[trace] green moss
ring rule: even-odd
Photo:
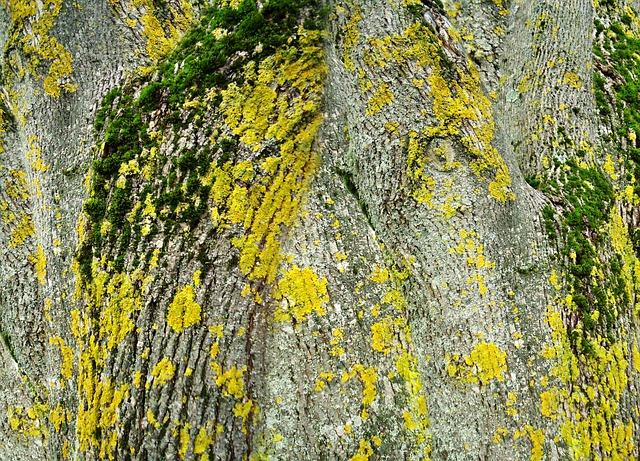
[[[546,232],[551,242],[556,242],[560,231],[562,247],[561,252],[566,270],[566,275],[572,296],[573,307],[579,316],[581,325],[569,335],[570,343],[577,353],[585,354],[589,352],[589,338],[600,332],[606,337],[615,327],[615,320],[612,312],[615,308],[599,285],[597,271],[607,270],[613,287],[618,285],[619,265],[611,265],[604,270],[599,251],[605,241],[601,229],[606,227],[610,218],[610,211],[615,202],[615,193],[613,187],[605,173],[598,168],[581,167],[574,159],[569,159],[561,170],[560,178],[562,195],[565,201],[566,212],[561,216],[557,216],[551,206],[544,206],[542,213]],[[624,298],[622,290],[616,295]],[[599,313],[594,317],[595,312]]]
[[[85,206],[87,236],[77,254],[81,275],[87,281],[91,276],[91,262],[105,256],[121,271],[125,261],[141,262],[139,258],[123,258],[131,248],[136,248],[161,230],[169,236],[183,223],[194,229],[209,212],[211,182],[205,179],[216,164],[221,167],[236,160],[239,143],[236,135],[220,137],[213,146],[200,146],[182,151],[175,142],[174,149],[178,156],[170,159],[158,152],[161,140],[158,135],[172,129],[177,141],[187,123],[203,128],[203,120],[222,103],[222,93],[231,84],[240,85],[244,84],[246,66],[251,62],[258,64],[286,45],[296,46],[295,36],[300,23],[307,22],[311,28],[321,26],[322,18],[316,0],[270,0],[259,7],[254,0],[244,0],[236,7],[215,7],[204,10],[200,19],[184,36],[173,52],[157,65],[156,71],[149,77],[138,77],[121,88],[112,89],[103,99],[94,124],[98,156],[94,162],[90,197]],[[147,125],[159,107],[169,111],[153,129],[158,131],[149,136]],[[148,196],[155,211],[153,221],[146,220],[142,209]],[[208,136],[214,141],[214,127],[208,127]],[[135,88],[141,88],[138,98],[134,100]],[[160,177],[160,187],[154,184],[156,177]],[[267,148],[257,158],[268,154]],[[218,210],[225,213],[224,204]]]
[[[318,8],[319,2],[312,0],[270,0],[260,10],[254,0],[244,0],[236,9],[229,7],[208,9],[203,16],[202,20],[188,31],[175,51],[158,68],[158,80],[150,82],[143,89],[137,102],[138,106],[147,111],[157,107],[162,95],[167,95],[168,102],[174,108],[179,107],[182,102],[203,96],[206,89],[215,87],[224,88],[237,76],[239,70],[250,61],[259,62],[285,44],[305,16],[310,27],[317,27],[320,23],[313,19],[319,19],[317,15],[310,15],[309,10]],[[229,67],[223,67],[233,55],[234,59]],[[248,52],[243,57],[238,52]],[[174,72],[177,63],[179,70]]]
[[[94,222],[98,222],[104,217],[106,210],[106,204],[104,200],[93,198],[91,198],[85,202],[84,207],[84,211]]]
[[[100,131],[104,128],[104,124],[114,101],[117,97],[121,96],[121,90],[117,87],[108,92],[104,97],[101,103],[101,107],[96,115],[96,119],[94,123],[94,127],[95,131]]]
[[[546,204],[542,212],[545,228],[547,235],[551,242],[557,242],[557,236],[555,218],[555,213],[554,208]]]
[[[532,187],[536,189],[540,187],[541,182],[541,178],[537,176],[530,175],[526,175],[525,178],[526,182]]]

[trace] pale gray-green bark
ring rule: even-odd
[[[210,10],[241,2],[62,0],[49,3],[2,1],[3,149],[0,162],[0,460],[93,459],[449,460],[636,459],[640,450],[638,319],[635,294],[640,284],[640,263],[633,240],[639,199],[634,187],[635,126],[623,114],[633,103],[616,96],[624,84],[636,81],[636,67],[624,75],[613,51],[623,44],[632,50],[639,33],[636,2],[462,0],[458,2],[368,0],[324,3],[324,35],[290,25],[290,39],[254,66],[264,74],[233,65],[260,55],[262,46],[232,53],[220,70],[239,90],[187,87],[177,96],[166,85],[149,110],[135,104],[150,81],[165,86],[161,54],[170,58],[182,35]],[[132,107],[145,131],[134,134],[141,150],[106,174],[108,159],[121,154],[108,133],[115,120],[127,118]],[[48,68],[65,53],[47,54],[52,37],[72,56],[71,73],[56,76],[60,95],[51,95]],[[262,224],[257,253],[277,240],[278,270],[260,272],[268,263],[266,253],[247,266],[245,255]],[[175,63],[175,74],[207,55],[199,34]],[[593,79],[603,79],[610,115],[598,106]],[[306,152],[304,135],[311,132],[318,161],[296,162]],[[106,124],[94,129],[104,95],[122,87],[103,112]],[[316,17],[321,5],[304,2],[298,22]],[[222,41],[236,29],[210,26],[204,33]],[[209,187],[204,212],[190,188]],[[287,118],[298,120],[288,131],[268,132],[269,126],[285,127]],[[286,142],[296,139],[293,156],[286,157]],[[310,50],[321,42],[323,64]],[[197,220],[185,218],[195,202]],[[233,149],[222,148],[224,138],[233,140]],[[293,83],[292,67],[304,84]],[[615,37],[620,23],[627,38]],[[317,134],[312,122],[322,116]]]

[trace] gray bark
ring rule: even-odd
[[[121,250],[107,229],[101,247],[93,250],[93,281],[81,278],[78,261],[93,224],[86,209],[97,177],[93,162],[110,156],[104,130],[93,129],[103,96],[116,87],[136,101],[149,81],[161,79],[145,22],[152,11],[165,36],[185,34],[178,24],[193,6],[193,25],[207,9],[196,1],[138,2],[66,1],[39,43],[53,37],[72,55],[72,74],[60,76],[61,94],[52,96],[43,90],[51,57],[34,67],[25,43],[48,7],[32,2],[38,10],[16,25],[17,7],[9,0],[2,9],[3,128],[0,179],[0,414],[0,459],[9,461],[77,459],[159,460],[168,459],[485,460],[636,459],[640,454],[638,311],[635,300],[640,262],[631,241],[637,218],[635,197],[625,194],[635,170],[626,153],[632,142],[616,131],[626,123],[616,109],[615,86],[636,77],[601,71],[592,47],[604,36],[592,25],[597,17],[607,28],[622,21],[625,6],[640,9],[638,2],[617,2],[619,10],[585,0],[514,2],[471,0],[437,2],[329,1],[323,46],[322,123],[312,143],[320,162],[314,171],[309,162],[291,183],[300,188],[286,196],[300,209],[273,234],[280,244],[276,276],[260,275],[244,268],[236,239],[253,231],[223,211],[233,205],[228,192],[217,204],[212,194],[194,225],[166,220],[160,207],[144,222],[158,227]],[[201,120],[189,118],[192,108],[184,104],[177,119],[165,101],[141,119],[147,130],[160,132],[152,176],[121,171],[107,182],[107,207],[113,206],[119,173],[131,178],[128,200],[142,209],[147,191],[159,201],[172,175],[186,192],[189,173],[179,165],[187,152],[210,148],[208,168],[197,181],[224,164],[214,138],[241,134],[223,111],[201,96]],[[260,150],[240,141],[229,156],[232,166],[248,159],[256,172],[247,180],[234,178],[231,188],[280,190],[261,166],[266,156],[277,156],[286,139],[261,139]],[[583,225],[563,219],[587,205],[596,175],[569,186],[568,175],[594,170],[613,188],[612,199],[602,199],[603,219]],[[583,235],[595,261],[591,274],[578,278],[572,240]],[[294,106],[314,98],[277,80],[277,74],[267,85]],[[605,78],[612,115],[601,118],[594,94],[594,71]],[[180,329],[170,319],[177,298],[200,305],[196,321],[181,311]],[[598,312],[597,289],[605,293],[607,312]],[[105,296],[96,295],[100,271],[104,276]],[[297,136],[306,119],[289,132],[290,140]],[[268,217],[273,224],[288,203]],[[183,195],[184,210],[196,197]],[[436,87],[439,75],[449,94]],[[194,297],[179,298],[188,286]],[[107,116],[107,126],[123,113]],[[113,262],[123,255],[121,270]],[[247,206],[257,214],[260,203]],[[632,21],[629,34],[639,34]],[[66,92],[64,82],[78,87]]]

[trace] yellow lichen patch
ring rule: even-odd
[[[16,200],[25,200],[29,198],[28,186],[27,179],[27,173],[23,171],[15,170],[10,170],[9,173],[10,178],[6,180],[6,193],[9,198]]]
[[[222,372],[222,367],[218,364],[214,362],[211,366],[216,373],[215,383],[220,389],[221,387],[224,396],[230,395],[237,399],[242,399],[244,395],[244,387],[243,374],[246,370],[246,366],[239,370],[235,365],[225,372]]]
[[[499,426],[494,434],[493,441],[496,445],[502,441],[502,438],[506,436],[508,432],[508,429],[500,427]]]
[[[222,0],[221,2],[221,6],[224,7],[229,6],[230,8],[237,9],[238,7],[242,2],[242,0]]]
[[[578,75],[572,72],[568,72],[570,73],[565,74],[563,79],[564,83],[576,89],[578,89],[582,87],[582,83]]]
[[[210,432],[210,424],[208,424],[204,427],[201,427],[199,430],[194,443],[194,454],[198,455],[206,452],[214,443],[214,434]]]
[[[167,324],[175,331],[179,333],[185,329],[201,321],[201,307],[194,299],[194,291],[192,285],[186,285],[175,296],[168,310],[167,319]]]
[[[448,357],[447,371],[451,377],[455,377],[461,381],[467,383],[472,383],[487,384],[492,380],[504,381],[504,377],[503,373],[507,370],[506,359],[506,353],[502,351],[493,343],[487,343],[484,341],[475,346],[471,353],[463,358],[462,361],[456,360],[456,356]]]
[[[37,277],[39,282],[44,285],[45,281],[46,273],[46,259],[42,245],[39,244],[37,247],[36,252],[28,257],[28,260],[35,265]]]
[[[156,418],[154,414],[151,410],[147,410],[147,419],[148,423],[157,429],[160,428],[161,424],[160,423]]]
[[[164,358],[154,366],[152,370],[151,374],[156,378],[154,382],[154,387],[164,385],[174,377],[175,371],[175,367],[168,358]]]
[[[620,413],[620,401],[629,381],[628,373],[629,365],[624,352],[628,350],[626,343],[620,341],[604,345],[602,339],[592,338],[593,354],[577,356],[570,343],[568,333],[559,312],[549,306],[546,321],[550,328],[553,342],[547,349],[553,348],[559,352],[549,356],[553,364],[550,376],[560,381],[564,386],[551,389],[541,395],[541,411],[544,416],[560,421],[561,436],[570,449],[571,459],[590,459],[597,454],[604,459],[629,459],[635,447],[633,436],[634,423],[632,419],[625,420]],[[589,381],[585,384],[583,376],[588,377]],[[586,417],[575,417],[584,412]]]
[[[406,339],[406,331],[407,327],[405,319],[399,318],[392,318],[388,316],[371,326],[372,340],[372,346],[375,351],[388,354],[393,350],[401,348],[401,340]]]
[[[391,379],[401,380],[405,402],[403,410],[404,427],[415,445],[416,452],[420,453],[421,459],[428,459],[431,451],[427,402],[418,368],[418,361],[411,351],[411,330],[405,316],[407,302],[403,294],[403,285],[410,276],[413,258],[405,258],[400,255],[402,263],[400,267],[395,266],[387,267],[376,265],[368,279],[383,286],[385,290],[380,303],[377,303],[371,311],[372,317],[377,318],[382,310],[387,314],[371,326],[371,344],[374,351],[392,356],[394,367],[391,371],[385,370],[386,376]],[[342,381],[344,382],[355,375],[356,371],[352,367],[351,374],[343,372]],[[362,417],[368,416],[368,410],[365,406]],[[382,366],[375,369],[376,374],[382,372]]]
[[[15,407],[9,406],[6,414],[9,424],[9,428],[13,431],[19,434],[26,440],[31,439],[38,439],[46,441],[49,437],[49,433],[44,423],[49,410],[47,405],[37,401],[32,407],[26,409],[20,406]]]
[[[554,387],[540,394],[541,404],[541,412],[544,416],[554,420],[557,418],[559,410],[559,400],[558,402],[559,393],[558,388]]]
[[[73,366],[74,352],[72,348],[66,345],[64,339],[58,336],[50,337],[50,344],[60,347],[60,350],[62,358],[61,374],[64,379],[71,379],[73,371]]]
[[[142,34],[147,40],[146,46],[146,50],[150,58],[156,61],[160,60],[172,50],[193,21],[193,14],[190,1],[186,0],[182,0],[180,9],[170,8],[170,17],[160,20],[152,0],[138,0],[133,2],[136,7],[144,5],[146,13],[142,16],[141,21],[144,27]]]
[[[367,106],[366,110],[366,114],[370,116],[376,114],[380,112],[384,106],[389,104],[394,100],[394,96],[387,84],[380,81],[378,81],[378,88],[369,100]]]
[[[178,454],[181,459],[185,459],[186,453],[188,449],[190,441],[190,437],[189,430],[192,426],[186,422],[183,428],[181,428],[179,434],[180,449],[178,450]]]
[[[608,154],[605,163],[603,164],[603,168],[605,171],[614,181],[619,179],[619,177],[615,172],[615,164],[612,159],[610,154]]]
[[[385,267],[382,267],[378,265],[376,265],[376,267],[373,272],[370,278],[373,282],[378,283],[383,283],[390,279],[390,274],[389,270]]]
[[[330,354],[335,357],[339,357],[344,355],[345,351],[340,344],[343,338],[343,330],[340,328],[334,328],[332,334],[333,338],[330,340],[330,344],[332,347]]]
[[[100,458],[110,457],[116,441],[117,434],[115,430],[115,426],[118,420],[118,408],[123,400],[129,395],[129,386],[125,384],[116,388],[110,379],[98,380],[94,377],[89,381],[83,381],[80,389],[81,395],[91,402],[90,406],[80,405],[78,411],[76,431],[81,450],[86,451],[91,446],[100,448]]]
[[[58,403],[56,407],[49,412],[49,420],[53,426],[56,432],[60,432],[61,425],[66,422],[66,411],[64,407],[59,403]]]
[[[79,408],[76,429],[80,450],[85,452],[91,448],[99,448],[100,458],[111,457],[117,442],[116,425],[119,405],[128,395],[130,384],[114,384],[109,378],[101,377],[102,369],[111,349],[117,347],[134,327],[131,315],[142,307],[142,295],[149,280],[138,270],[131,274],[121,273],[112,274],[101,269],[101,265],[106,265],[106,261],[94,261],[92,269],[93,278],[82,286],[78,276],[76,299],[84,299],[85,309],[81,312],[77,310],[72,311],[71,329],[76,339],[78,352],[77,377]],[[131,379],[139,384],[140,379]],[[82,218],[78,224],[82,227]],[[77,274],[77,262],[74,267]]]
[[[245,423],[249,417],[250,413],[257,411],[257,406],[255,406],[253,401],[249,399],[249,400],[243,402],[239,402],[234,405],[233,412],[234,416],[242,419],[243,423]]]
[[[256,86],[250,91],[245,88],[240,88],[233,82],[224,93],[226,105],[224,107],[227,112],[226,123],[234,128],[235,133],[240,136],[241,141],[257,150],[260,148],[260,144],[265,137],[271,125],[270,121],[274,116],[278,94],[266,84],[270,82],[267,77],[275,78],[272,74],[262,73]],[[253,60],[245,72],[255,78],[254,64]]]
[[[441,55],[442,44],[436,34],[423,24],[418,22],[409,26],[401,36],[390,36],[383,39],[372,39],[367,41],[370,47],[365,55],[365,61],[372,65],[385,65],[392,62],[401,67],[414,66],[428,74],[429,95],[433,101],[434,122],[409,140],[409,153],[407,161],[407,173],[410,178],[417,180],[420,200],[426,203],[430,201],[433,186],[422,188],[420,182],[428,178],[423,171],[426,160],[426,150],[419,138],[427,139],[456,137],[466,150],[475,158],[470,165],[471,171],[482,181],[486,180],[485,171],[492,171],[494,178],[489,182],[488,189],[491,196],[503,202],[515,198],[511,188],[510,174],[504,161],[493,145],[494,125],[491,102],[482,89],[478,72],[470,60],[466,66],[459,66],[456,70],[458,79],[446,77]]]
[[[221,110],[228,126],[253,150],[260,150],[266,140],[279,142],[279,152],[258,163],[239,162],[236,166],[229,162],[221,166],[215,166],[206,181],[212,182],[212,217],[218,226],[222,223],[241,224],[244,232],[231,243],[240,250],[239,268],[250,280],[265,279],[272,284],[275,280],[280,262],[280,233],[294,223],[313,174],[318,166],[319,159],[312,151],[312,144],[322,119],[320,108],[323,81],[326,74],[319,32],[301,29],[297,32],[298,46],[284,46],[257,66],[250,64],[245,67],[242,87],[232,83],[222,94]],[[228,212],[220,216],[220,209],[227,207]],[[254,184],[247,188],[248,179]]]
[[[418,445],[424,446],[423,453],[427,457],[431,450],[430,445],[429,423],[426,398],[423,394],[423,386],[420,375],[417,368],[417,359],[406,350],[403,354],[397,357],[395,362],[398,375],[403,378],[407,386],[409,398],[410,411],[404,413],[405,427],[414,434],[415,440]]]
[[[449,253],[453,254],[466,255],[466,262],[469,268],[473,268],[480,269],[484,268],[491,269],[495,268],[496,264],[486,259],[484,255],[484,246],[482,243],[478,243],[475,239],[480,239],[480,235],[476,231],[462,229],[458,232],[461,239],[456,246],[448,248]]]
[[[14,248],[18,246],[23,244],[29,237],[33,236],[35,231],[32,220],[31,216],[21,211],[20,214],[21,215],[20,220],[14,230],[11,232],[9,241],[8,243],[10,247]]]
[[[326,386],[326,384],[331,382],[335,377],[335,375],[331,372],[321,372],[319,378],[321,378],[316,380],[316,385],[315,390],[318,391],[322,391]]]
[[[618,211],[611,213],[611,220],[609,224],[609,233],[613,247],[621,258],[623,265],[623,269],[621,273],[624,280],[624,287],[629,299],[633,299],[634,295],[634,290],[640,289],[640,261],[637,257],[632,244],[628,229]]]
[[[549,280],[554,288],[557,290],[559,290],[562,288],[561,287],[559,283],[559,279],[556,270],[552,270],[551,277],[550,275]]]
[[[514,417],[516,417],[518,413],[516,408],[517,398],[516,394],[512,392],[509,392],[508,397],[506,404],[506,409],[505,413],[509,416]]]
[[[362,9],[360,3],[355,3],[353,6],[353,10],[349,19],[344,28],[344,45],[343,62],[347,70],[351,71],[355,71],[355,65],[351,57],[351,52],[357,44],[360,36],[357,26],[362,19]]]
[[[297,323],[304,322],[307,316],[313,312],[321,316],[325,315],[325,310],[323,306],[329,299],[327,292],[327,282],[326,278],[320,278],[312,269],[308,268],[301,269],[294,265],[293,268],[285,272],[282,278],[278,283],[277,291],[274,294],[274,298],[282,301],[281,305],[276,310],[275,316],[277,321],[288,321],[293,317]]]
[[[29,135],[29,148],[27,151],[26,157],[32,170],[38,172],[42,173],[48,171],[50,167],[43,162],[42,157],[42,150],[38,144],[38,137],[34,135]],[[36,193],[39,198],[41,194],[38,187],[36,187]]]
[[[73,61],[70,54],[63,45],[58,42],[56,38],[49,35],[62,8],[63,0],[49,0],[43,4],[35,0],[5,0],[0,4],[7,9],[10,16],[13,33],[10,37],[10,42],[21,45],[29,58],[29,69],[34,73],[43,60],[50,62],[49,68],[44,80],[44,90],[47,95],[59,97],[62,91],[71,92],[75,91],[78,87],[69,81],[72,71],[71,65]]]
[[[363,391],[362,404],[369,407],[373,402],[376,396],[376,389],[375,385],[377,378],[376,368],[372,367],[366,368],[361,364],[357,364],[352,367],[350,377],[357,375],[364,386]]]
[[[532,444],[532,447],[530,461],[541,461],[544,454],[543,449],[544,435],[544,431],[541,429],[536,430],[530,425],[525,425],[522,430],[519,430],[514,433],[514,440],[524,436],[528,436]]]
[[[370,457],[374,454],[373,448],[371,447],[371,443],[364,440],[359,441],[359,447],[356,454],[353,455],[348,461],[368,461]]]
[[[112,349],[121,343],[129,332],[133,331],[135,324],[131,314],[142,309],[142,299],[140,293],[134,286],[137,277],[132,277],[125,273],[116,274],[110,277],[108,273],[102,271],[96,274],[93,285],[96,305],[104,305],[101,314],[101,325],[108,340],[106,344],[108,349]]]

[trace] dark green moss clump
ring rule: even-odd
[[[611,179],[600,166],[591,164],[585,150],[576,150],[576,156],[563,163],[557,162],[554,175],[533,186],[546,193],[551,191],[545,189],[550,186],[555,200],[559,198],[564,202],[564,214],[559,216],[550,205],[543,209],[543,218],[546,232],[550,239],[561,243],[560,260],[564,267],[571,297],[567,307],[577,316],[568,326],[571,345],[579,356],[595,355],[594,341],[604,341],[600,345],[612,344],[616,339],[617,313],[631,305],[623,276],[623,260],[611,247],[608,231],[612,210],[617,202]],[[593,48],[596,65],[593,82],[594,97],[601,122],[611,131],[603,139],[609,143],[611,156],[622,163],[622,171],[626,173],[617,185],[623,188],[632,184],[635,194],[640,193],[640,149],[635,138],[640,134],[640,85],[636,77],[640,74],[640,41],[624,31],[625,27],[633,27],[632,18],[624,14],[617,22],[595,20],[596,39]],[[571,143],[565,131],[558,128],[558,144],[570,152]],[[630,239],[637,252],[640,247],[640,234],[629,228]],[[600,2],[601,10],[615,16],[614,2]],[[611,23],[607,28],[602,22]]]
[[[640,179],[640,140],[636,140],[640,135],[640,84],[637,78],[640,73],[640,39],[630,36],[624,32],[622,24],[613,22],[607,30],[599,20],[596,24],[596,30],[600,32],[599,38],[594,45],[594,52],[598,66],[594,76],[594,93],[598,110],[604,122],[608,124],[617,137],[608,140],[612,141],[617,151],[624,155],[627,169],[636,179]],[[635,193],[640,195],[640,181],[634,184]],[[625,25],[625,18],[631,19],[625,15],[620,19]],[[613,82],[608,88],[606,84],[607,79]],[[606,69],[607,75],[602,73]]]
[[[76,255],[83,281],[91,279],[93,259],[106,256],[113,271],[122,271],[131,260],[137,264],[149,257],[144,243],[160,232],[171,235],[179,229],[187,230],[196,228],[207,214],[211,185],[205,178],[213,166],[236,160],[238,146],[238,137],[230,134],[220,137],[217,144],[199,143],[187,148],[178,143],[184,129],[194,125],[210,138],[220,120],[215,118],[222,99],[220,92],[233,83],[242,84],[243,69],[251,62],[259,63],[285,44],[295,46],[298,27],[303,24],[306,29],[322,28],[324,11],[317,0],[271,0],[258,7],[255,0],[244,0],[237,9],[214,7],[204,11],[199,22],[187,32],[175,50],[161,62],[151,77],[139,78],[106,94],[95,119],[96,158],[93,163],[90,197],[85,204],[86,237]],[[161,145],[160,138],[173,131],[174,145],[167,155],[166,143]],[[155,122],[154,133],[148,133],[151,119]],[[143,253],[148,256],[141,258],[135,256]]]
[[[600,168],[580,166],[575,160],[569,159],[559,170],[558,177],[553,186],[554,195],[559,193],[563,196],[565,212],[561,215],[556,214],[553,207],[548,205],[543,208],[542,215],[546,232],[551,242],[560,244],[561,263],[564,267],[573,305],[580,322],[569,335],[570,342],[576,353],[584,355],[596,351],[590,341],[599,334],[613,342],[613,333],[615,329],[614,306],[608,297],[597,275],[597,271],[604,271],[616,294],[615,304],[626,303],[623,282],[620,278],[621,270],[619,265],[612,264],[608,267],[602,263],[600,252],[606,242],[602,231],[610,220],[610,212],[615,202],[615,192],[607,176]],[[540,189],[544,189],[545,180],[541,180]]]
[[[179,107],[184,101],[203,96],[205,90],[212,88],[224,88],[232,81],[237,81],[239,71],[250,61],[259,62],[274,53],[276,49],[286,44],[300,23],[304,22],[306,29],[316,29],[321,27],[322,22],[317,14],[311,14],[319,10],[319,2],[315,0],[273,0],[266,2],[263,8],[259,9],[254,0],[245,0],[235,9],[229,7],[212,9],[205,13],[201,21],[187,32],[177,49],[159,66],[156,80],[149,82],[143,89],[137,102],[138,106],[145,111],[154,110],[165,96],[171,108]]]
[[[610,219],[610,211],[615,201],[615,194],[611,184],[602,171],[596,168],[581,168],[571,161],[567,164],[573,169],[567,176],[564,186],[565,196],[571,209],[563,218],[564,235],[566,235],[566,245],[563,252],[568,262],[568,281],[574,292],[573,301],[582,317],[584,334],[580,340],[574,343],[574,347],[584,349],[585,341],[589,341],[586,334],[593,335],[596,331],[597,322],[593,319],[594,312],[599,311],[601,332],[608,336],[615,326],[612,314],[614,309],[596,278],[594,271],[602,266],[597,251],[604,243],[602,231]]]

